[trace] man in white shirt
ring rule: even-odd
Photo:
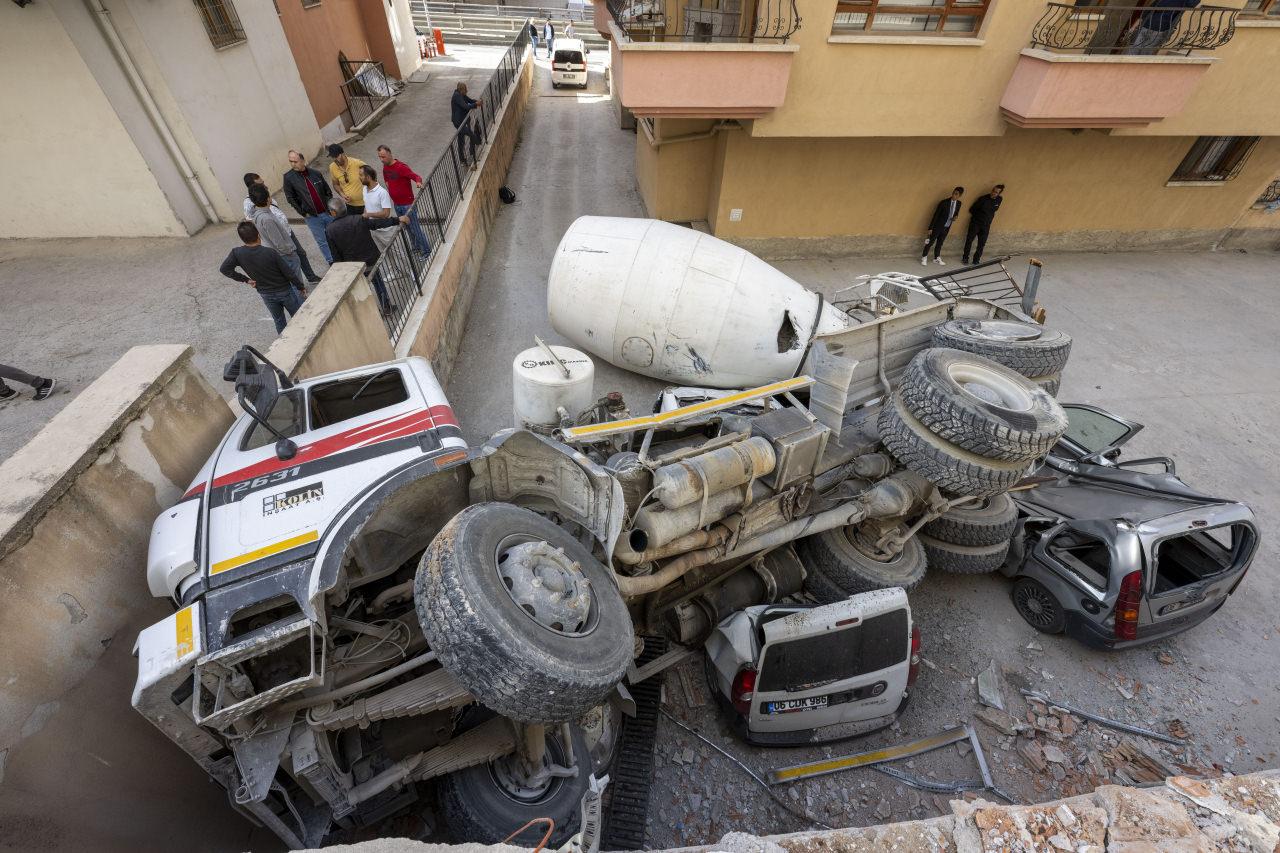
[[[304,250],[292,229],[285,214],[272,200],[269,205],[269,213],[287,230],[303,274],[309,283],[318,283],[321,279],[314,271]],[[243,201],[244,220],[253,221],[255,206],[248,193]],[[256,185],[266,185],[258,173],[245,173],[244,180],[247,190]]]
[[[363,187],[364,209],[363,217],[367,219],[382,219],[395,217],[395,213],[388,189],[378,183],[376,170],[367,164],[360,167],[359,177]],[[380,250],[384,252],[395,238],[398,229],[373,231],[371,235]]]

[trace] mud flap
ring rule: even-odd
[[[506,430],[492,437],[471,464],[474,476],[470,484],[471,502],[507,502],[538,511],[556,512],[589,530],[601,545],[609,563],[623,523],[625,504],[621,485],[608,471],[566,445],[524,430]]]

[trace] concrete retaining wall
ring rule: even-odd
[[[374,293],[360,263],[334,263],[306,300],[301,311],[289,323],[267,352],[267,358],[293,378],[302,379],[389,360],[395,357]]]
[[[183,346],[136,346],[69,404],[29,443],[0,466],[0,846],[21,849],[139,850],[194,846],[201,850],[243,848],[250,828],[232,814],[221,791],[129,705],[136,667],[131,652],[138,630],[170,613],[172,606],[150,595],[144,573],[150,526],[157,515],[179,497],[233,419],[224,400],[191,364],[192,348]]]
[[[441,245],[436,248],[442,259],[434,264],[397,349],[398,356],[416,355],[429,358],[441,383],[446,383],[456,358],[483,256],[500,202],[498,191],[505,181],[514,154],[532,82],[532,57],[527,50],[520,72],[506,103],[495,118],[495,129],[481,159],[478,177],[469,187]]]

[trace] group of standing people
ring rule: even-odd
[[[306,224],[326,262],[355,261],[364,263],[367,271],[376,265],[387,243],[379,241],[379,231],[404,224],[411,246],[425,260],[432,248],[416,216],[409,215],[414,201],[414,188],[423,188],[423,178],[395,157],[387,145],[377,146],[384,184],[380,183],[377,169],[346,153],[341,145],[331,144],[326,148],[332,159],[328,169],[330,184],[296,149],[288,152],[290,168],[283,176],[284,198]],[[309,285],[320,281],[284,212],[275,205],[261,176],[248,172],[244,177],[247,193],[243,203],[244,220],[236,228],[243,245],[231,250],[219,269],[225,277],[254,287],[273,318],[278,333],[301,307]],[[373,285],[384,314],[395,309],[379,272],[373,272]]]
[[[969,207],[969,219],[962,259],[964,265],[980,263],[994,217],[1003,200],[1004,184],[996,184],[989,193],[983,195]],[[956,186],[950,196],[937,204],[930,220],[921,256],[921,264],[927,266],[931,249],[934,262],[941,265],[946,263],[941,257],[942,248],[952,226],[960,214],[965,187]]]
[[[556,38],[556,30],[550,19],[546,19],[539,25],[530,20],[529,28],[534,57],[538,57],[540,43],[545,41],[547,52],[547,58],[551,59],[554,55],[554,42]],[[576,33],[571,21],[567,20],[563,23],[562,36],[569,39],[576,38]]]

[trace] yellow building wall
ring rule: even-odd
[[[977,38],[900,34],[876,34],[853,41],[830,42],[837,0],[811,0],[803,4],[803,24],[790,40],[797,45],[785,105],[755,122],[751,134],[762,137],[1001,136],[1007,127],[1000,114],[999,105],[1021,50],[1029,46],[1032,29],[1046,8],[1042,0],[994,0]],[[1239,22],[1233,40],[1219,50],[1199,53],[1217,59],[1180,115],[1145,127],[1116,132],[1135,135],[1280,135],[1280,103],[1271,71],[1280,61],[1280,30],[1271,22]],[[1244,0],[1223,0],[1215,5],[1239,8]]]
[[[1207,245],[1239,219],[1280,168],[1280,138],[1263,138],[1236,180],[1212,186],[1166,187],[1167,180],[1194,140],[1189,137],[1114,137],[1096,131],[1010,130],[1003,137],[936,139],[763,140],[740,133],[723,134],[724,166],[709,218],[715,234],[773,254],[901,251],[922,239],[932,207],[956,185],[966,186],[966,212],[951,233],[951,254],[957,254],[956,239],[963,239],[968,205],[997,182],[1006,184],[1005,199],[993,227],[993,250],[1038,248],[1089,249],[1153,245]],[[730,222],[729,210],[741,209],[741,221]]]
[[[695,221],[708,219],[708,206],[713,178],[716,142],[713,137],[688,141],[675,141],[659,146],[653,145],[642,123],[636,129],[636,172],[637,184],[649,216],[670,221]],[[657,140],[702,133],[709,130],[713,122],[706,120],[659,119],[654,122]]]

